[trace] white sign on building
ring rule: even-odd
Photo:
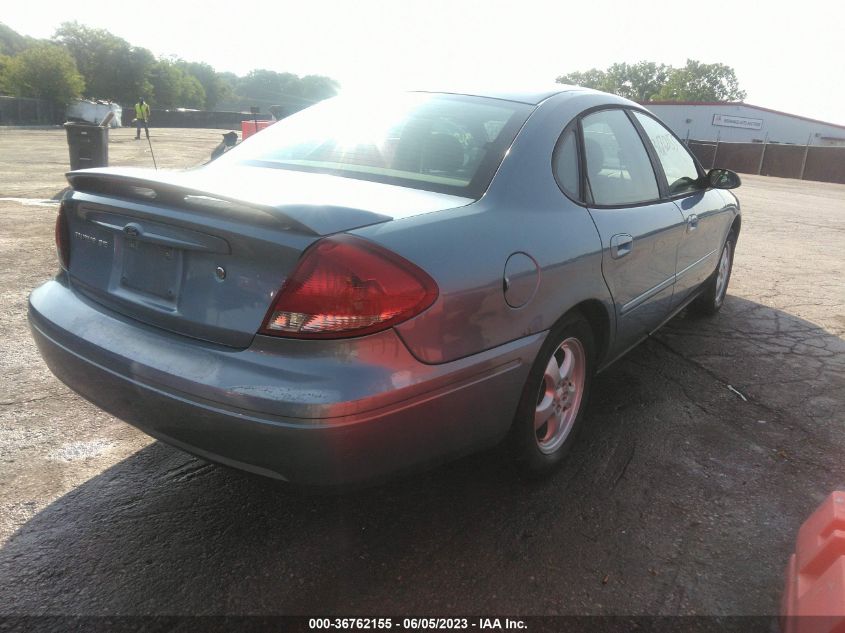
[[[734,127],[755,130],[759,130],[762,128],[763,120],[759,119],[719,114],[714,114],[713,119],[713,125],[715,126]]]

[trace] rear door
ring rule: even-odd
[[[661,189],[645,145],[637,130],[624,109],[611,107],[585,115],[580,122],[587,186],[588,207],[601,237],[603,249],[602,266],[603,274],[614,300],[617,320],[617,334],[611,355],[622,353],[643,338],[663,321],[671,310],[678,247],[684,235],[685,225],[683,215],[672,201],[661,200]]]
[[[672,200],[682,214],[685,222],[683,236],[679,245],[673,307],[680,305],[714,271],[720,254],[720,250],[732,218],[721,195],[715,189],[708,189],[703,172],[687,148],[661,123],[647,114],[634,111],[633,115],[654,151],[659,178],[665,178],[664,184],[668,198]]]

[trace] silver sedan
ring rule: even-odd
[[[47,364],[58,377],[88,400],[157,438],[206,459],[305,485],[331,485],[368,481],[506,442],[517,462],[532,474],[548,473],[563,460],[583,422],[593,376],[687,306],[702,314],[716,313],[724,301],[741,220],[738,203],[731,191],[740,181],[730,170],[704,170],[679,139],[643,107],[615,96],[576,87],[558,86],[550,91],[476,94],[414,93],[328,100],[269,127],[202,168],[181,172],[110,168],[70,172],[71,193],[62,202],[55,229],[61,272],[32,293],[28,310],[32,333]]]

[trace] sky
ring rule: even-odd
[[[73,20],[107,30],[160,56],[173,55],[243,75],[255,68],[334,77],[346,88],[452,88],[460,86],[525,87],[549,85],[559,75],[622,62],[652,61],[681,67],[689,57],[707,63],[721,62],[734,68],[748,103],[845,125],[845,2],[834,0],[711,2],[590,0],[586,2],[523,0],[516,2],[464,0],[301,0],[297,2],[250,3],[172,0],[168,3],[104,3],[100,0],[41,0],[34,3],[8,2],[0,15],[0,20],[21,34],[49,38],[61,22]]]

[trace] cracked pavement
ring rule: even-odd
[[[521,482],[494,450],[375,488],[339,495],[306,495],[277,483],[208,464],[155,441],[86,403],[59,383],[43,365],[28,334],[24,309],[28,292],[52,274],[56,266],[53,244],[54,205],[31,206],[0,200],[0,346],[0,612],[8,614],[418,614],[668,614],[769,615],[777,613],[785,568],[799,526],[832,489],[845,489],[845,250],[845,186],[743,175],[743,225],[728,297],[720,315],[706,320],[680,314],[660,332],[596,379],[587,424],[567,464],[551,478],[540,482]],[[16,165],[1,163],[0,197],[48,198],[61,190],[66,149],[62,132],[1,132],[0,142]],[[219,138],[213,130],[154,130],[157,158],[172,167],[202,162]],[[114,130],[111,162],[144,164],[144,148],[125,139],[132,130]]]

